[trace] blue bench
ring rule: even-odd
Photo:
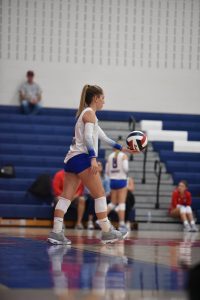
[[[35,219],[33,218],[40,219],[53,219],[53,209],[50,205],[46,205],[22,204],[0,204],[0,214],[2,218],[31,219]]]
[[[97,113],[100,120],[117,121],[128,121],[128,119],[132,114],[136,120],[136,121],[147,120],[152,120],[173,121],[196,122],[200,122],[200,115],[192,114],[188,114],[156,113],[145,112],[123,111],[112,111],[104,110]],[[75,116],[77,109],[73,109],[53,108],[43,108],[39,115],[56,116],[61,116],[68,117]],[[20,110],[19,106],[1,105],[0,108],[0,113],[19,114],[20,114]]]
[[[152,144],[154,151],[159,152],[162,150],[173,150],[173,142],[167,142],[153,141]]]
[[[186,172],[174,172],[173,175],[174,183],[177,184],[178,184],[179,181],[184,179],[185,180],[189,183],[200,184],[200,173]]]
[[[6,123],[0,123],[0,133],[17,133],[19,134],[24,133],[28,134],[27,133],[31,135],[35,133],[38,134],[48,134],[53,135],[51,134],[57,135],[55,134],[62,135],[66,135],[70,134],[70,136],[73,135],[74,129],[74,127],[66,125],[64,126],[45,125],[33,124],[25,124],[27,125],[15,123],[14,124]]]
[[[190,132],[196,131],[200,132],[200,119],[199,122],[192,122],[194,121],[189,122],[171,121],[163,121],[163,129],[165,130],[186,131],[192,131]]]
[[[194,161],[190,162],[186,162],[173,160],[170,160],[165,162],[167,170],[169,173],[180,172],[184,171],[185,173],[189,172],[198,173],[200,172],[200,162],[196,162]]]
[[[74,126],[76,120],[75,117],[71,116],[58,116],[38,115],[32,115],[14,114],[4,113],[0,113],[0,125],[1,123],[18,124],[38,124],[43,125],[47,124],[47,125],[51,124],[58,125],[62,125],[67,126],[65,125]]]
[[[16,146],[15,144],[0,144],[0,154],[4,154],[4,153],[16,155],[37,156],[47,155],[50,156],[58,156],[62,157],[66,154],[69,149],[70,144],[66,146],[51,146],[51,147],[44,145],[32,145],[20,144]],[[99,149],[99,156],[100,158],[105,156],[105,150],[103,149]]]
[[[193,197],[192,200],[192,209],[196,212],[198,210],[200,210],[200,197]]]
[[[27,205],[31,204],[35,204],[39,205],[49,203],[50,200],[48,199],[41,199],[32,195],[33,194],[28,193],[24,190],[11,190],[7,189],[3,190],[1,188],[0,193],[0,204],[25,204]],[[1,215],[1,210],[0,213]]]
[[[200,161],[200,153],[196,153],[182,152],[176,152],[168,150],[160,150],[159,152],[161,160],[164,162],[171,160],[176,161],[183,161],[183,162],[187,161],[193,162]]]
[[[71,144],[73,135],[68,134],[67,136],[65,135],[54,135],[34,134],[10,133],[0,133],[0,139],[1,143],[20,144],[28,144],[47,145],[60,145],[64,146],[70,144]]]

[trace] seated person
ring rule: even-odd
[[[26,75],[27,77],[27,81],[21,85],[20,89],[19,90],[19,95],[21,103],[22,112],[25,114],[37,114],[41,108],[41,96],[42,92],[40,86],[36,83],[34,81],[34,72],[32,71],[28,71]]]
[[[83,194],[84,190],[84,186],[83,186],[82,182],[81,182],[77,189],[76,193],[74,196],[74,200],[77,200],[78,203],[77,208],[77,221],[75,227],[77,229],[82,229],[84,228],[82,222],[83,215],[85,210],[85,198]],[[64,183],[64,170],[59,170],[54,176],[52,184],[53,184],[53,190],[56,198],[62,194]],[[57,199],[58,198],[54,199],[57,200]]]
[[[170,215],[170,216],[180,218],[183,223],[184,229],[184,231],[190,232],[194,232],[198,231],[198,228],[196,227],[191,207],[192,201],[191,194],[188,190],[188,186],[186,181],[185,180],[181,180],[178,185],[177,187],[174,191],[172,195],[171,206],[169,211]]]
[[[126,200],[126,204],[125,217],[126,225],[129,231],[130,229],[131,231],[131,222],[135,221],[134,220],[134,210],[133,210],[135,203],[135,197],[133,193],[134,193],[135,187],[134,179],[132,177],[128,177],[127,193]]]

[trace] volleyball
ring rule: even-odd
[[[147,147],[148,141],[147,135],[144,132],[140,131],[133,131],[127,136],[126,141],[126,142],[129,148],[132,150],[142,151]]]

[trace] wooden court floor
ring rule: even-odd
[[[0,300],[7,300],[30,300],[63,299],[106,300],[140,299],[151,300],[163,299],[170,300],[189,299],[187,291],[193,269],[200,263],[200,233],[135,231],[130,233],[127,239],[112,245],[102,245],[99,240],[101,231],[88,231],[66,230],[67,235],[72,241],[72,246],[51,246],[46,241],[49,229],[35,228],[12,228],[0,227]],[[199,300],[196,290],[197,299],[190,297],[190,299]]]

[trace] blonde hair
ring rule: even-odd
[[[103,94],[103,91],[101,87],[94,85],[85,85],[82,90],[80,102],[78,110],[76,114],[76,117],[79,117],[82,111],[87,107],[89,107],[92,102],[94,96],[99,96]]]

